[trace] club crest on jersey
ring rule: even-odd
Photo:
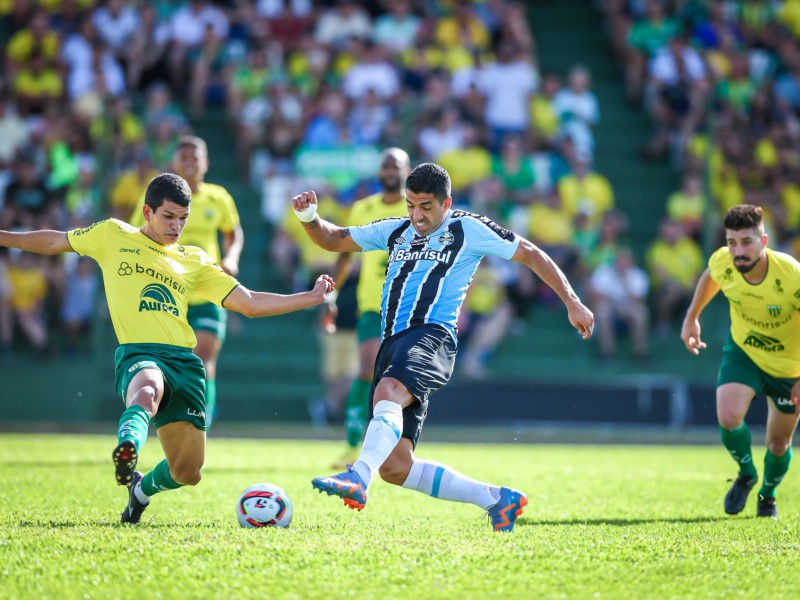
[[[175,298],[166,286],[154,283],[146,286],[142,291],[140,295],[140,299],[139,312],[145,311],[168,312],[179,317],[179,311],[176,305]]]
[[[781,313],[781,306],[779,305],[767,305],[768,313],[769,311],[770,316],[775,317],[779,317]]]
[[[454,242],[455,238],[453,234],[448,231],[446,231],[440,235],[438,239],[439,243],[444,245],[448,245]]]

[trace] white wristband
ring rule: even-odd
[[[307,223],[313,221],[316,216],[317,208],[317,203],[311,203],[304,209],[300,211],[293,209],[298,219],[302,222]]]
[[[335,304],[338,298],[338,290],[333,289],[329,294],[326,300],[326,303],[330,305]]]

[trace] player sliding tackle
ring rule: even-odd
[[[376,472],[387,482],[447,500],[471,503],[487,510],[495,531],[511,531],[528,500],[521,491],[474,480],[441,463],[417,459],[413,454],[425,419],[430,395],[445,385],[453,372],[457,339],[456,321],[470,282],[482,258],[488,254],[525,264],[556,292],[567,307],[569,321],[585,339],[591,337],[594,319],[590,310],[582,304],[564,275],[548,255],[531,243],[480,215],[452,209],[450,175],[440,165],[425,163],[413,170],[406,182],[407,217],[389,218],[359,227],[340,228],[316,216],[317,198],[312,190],[292,198],[293,207],[311,239],[325,250],[344,252],[388,250],[389,260],[382,292],[381,313],[382,336],[370,394],[372,413],[359,459],[343,473],[312,480],[314,488],[342,498],[348,507],[361,510],[367,502],[368,489]]]
[[[204,250],[176,243],[189,217],[192,193],[186,181],[174,174],[163,174],[154,178],[147,187],[143,212],[145,225],[140,229],[111,218],[82,229],[66,232],[47,230],[19,233],[0,231],[0,245],[42,254],[74,252],[94,258],[102,269],[107,300],[119,345],[116,354],[116,388],[127,407],[119,421],[118,444],[112,453],[118,484],[129,486],[129,500],[120,521],[136,524],[155,493],[199,483],[205,454],[207,419],[205,403],[205,373],[201,359],[191,352],[197,341],[186,317],[190,294],[251,317],[278,315],[322,304],[335,286],[328,275],[319,276],[312,291],[290,295],[250,291],[224,272]],[[152,418],[166,458],[146,475],[134,470],[145,439]]]

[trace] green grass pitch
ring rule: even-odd
[[[372,487],[367,508],[360,513],[346,509],[340,500],[313,492],[309,479],[330,473],[329,464],[341,446],[332,442],[211,439],[202,484],[156,496],[138,528],[118,525],[119,514],[126,500],[126,489],[114,486],[110,452],[116,440],[112,436],[4,435],[0,437],[0,598],[377,598],[797,598],[800,578],[800,478],[797,465],[780,488],[778,521],[755,518],[755,492],[741,516],[724,516],[721,501],[735,468],[722,447],[493,445],[420,444],[419,456],[445,462],[479,479],[512,485],[527,492],[530,503],[512,534],[494,534],[476,506],[444,502],[379,482]],[[290,529],[240,529],[233,510],[239,494],[250,483],[272,481],[285,489],[294,503],[294,518]],[[150,469],[162,456],[157,439],[151,438],[141,453],[140,469]],[[764,450],[754,449],[760,465]]]

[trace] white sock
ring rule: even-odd
[[[148,496],[143,492],[141,484],[141,478],[134,488],[134,494],[139,502],[144,505],[148,504],[150,501],[150,496]]]
[[[408,475],[402,486],[441,499],[474,504],[484,509],[488,509],[499,501],[499,487],[475,480],[441,463],[414,458]]]
[[[353,467],[368,488],[371,483],[374,474],[389,456],[399,441],[402,433],[403,425],[402,407],[397,403],[386,400],[381,400],[374,405],[374,416],[369,423],[362,446],[361,453]]]

